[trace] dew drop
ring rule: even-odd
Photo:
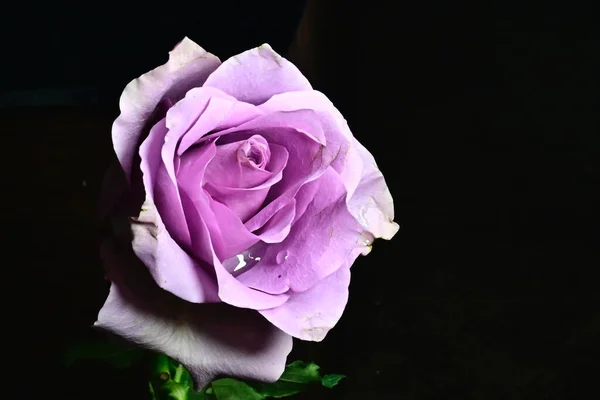
[[[235,271],[233,272],[240,270],[238,269],[244,268],[247,264],[245,260],[244,259],[244,255],[242,254],[238,254],[237,256],[238,262],[237,267],[236,265],[233,271]]]
[[[264,244],[258,244],[224,261],[223,260],[223,264],[224,268],[235,276],[237,276],[247,271],[256,265],[261,259],[264,252]]]
[[[224,261],[223,260],[223,265],[228,272],[238,275],[253,266],[255,263],[254,259],[249,258],[247,252],[243,252],[239,254]]]
[[[285,262],[285,260],[287,260],[289,256],[289,251],[287,250],[282,250],[284,251],[280,251],[276,256],[276,260],[277,264],[281,264]]]

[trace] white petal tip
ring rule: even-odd
[[[299,339],[307,341],[321,342],[324,339],[331,328],[329,327],[313,327],[309,328],[303,329],[302,330],[299,336]]]
[[[383,239],[387,240],[391,240],[396,234],[399,231],[400,227],[396,222],[391,221],[390,223],[386,224],[386,227],[381,237]]]
[[[268,49],[273,50],[271,46],[267,43],[264,43],[258,47],[259,50],[266,49]]]

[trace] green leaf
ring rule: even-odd
[[[194,390],[192,377],[183,365],[162,354],[155,354],[151,368],[150,392],[153,400],[263,400],[267,398],[281,398],[294,395],[306,390],[314,385],[319,383],[328,388],[333,388],[346,376],[339,374],[332,374],[321,377],[319,373],[319,366],[312,362],[296,361],[287,365],[285,371],[277,382],[271,383],[251,382],[247,383],[230,378],[219,379],[198,392]]]
[[[252,382],[248,384],[253,387],[257,393],[269,398],[280,398],[294,395],[303,391],[307,390],[314,384],[319,383],[328,388],[333,388],[338,382],[346,376],[339,374],[326,375],[322,379],[319,373],[319,366],[312,362],[308,363],[300,361],[295,361],[287,366],[280,379],[274,383],[268,383]]]
[[[294,395],[303,391],[306,390],[306,384],[296,383],[293,382],[277,381],[278,382],[270,383],[252,382],[248,384],[254,388],[256,392],[266,397],[271,398],[280,398]]]
[[[181,384],[171,380],[166,382],[161,389],[162,397],[159,397],[159,399],[170,400],[189,400],[190,387],[186,385]]]
[[[337,374],[328,374],[330,375],[325,375],[321,380],[322,385],[328,388],[332,388],[337,385],[340,381],[341,379],[345,378],[345,375]]]
[[[217,400],[263,400],[265,397],[255,391],[252,387],[245,383],[231,378],[224,378],[212,382],[211,386]]]
[[[280,381],[306,384],[309,383],[319,382],[321,379],[319,373],[319,366],[312,362],[308,363],[301,361],[296,361],[286,366],[285,370],[281,376]]]
[[[130,368],[135,363],[144,357],[146,351],[138,348],[121,345],[107,338],[102,339],[91,339],[77,343],[69,348],[65,353],[62,360],[65,366],[69,367],[78,362],[83,361],[96,360],[107,364],[119,370]]]
[[[201,392],[193,392],[201,395],[205,397],[200,397],[199,400],[212,400],[216,400],[217,399],[214,393],[214,391],[210,384],[204,388]],[[193,398],[194,400],[198,400],[198,399]]]
[[[190,374],[182,364],[162,354],[155,354],[151,369],[150,391],[153,400],[217,400],[213,393],[210,386],[199,392],[194,390],[193,385],[193,380]]]
[[[174,372],[173,379],[174,381],[179,383],[188,385],[189,387],[193,387],[193,380],[189,372],[185,368],[182,364],[178,364],[178,365],[175,369],[175,374]]]
[[[205,390],[203,390],[199,392],[192,390],[190,390],[189,396],[189,400],[216,400],[216,398],[212,392],[212,390],[210,393]]]

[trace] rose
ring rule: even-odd
[[[168,62],[128,84],[120,100],[121,114],[114,123],[112,134],[114,148],[129,188],[119,201],[135,205],[130,215],[131,246],[135,256],[114,243],[105,245],[104,258],[112,284],[109,296],[95,324],[142,345],[165,353],[187,365],[199,387],[221,374],[276,381],[282,371],[292,338],[320,341],[340,318],[347,301],[351,265],[359,254],[367,254],[375,237],[390,239],[396,232],[391,195],[371,154],[353,136],[341,114],[324,95],[312,89],[305,77],[290,63],[266,45],[239,54],[222,63],[186,37],[171,53]],[[154,279],[148,280],[139,259]],[[108,187],[115,187],[117,181],[108,179]],[[232,332],[244,338],[240,341],[230,336]],[[138,193],[145,201],[135,204]]]

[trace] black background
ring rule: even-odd
[[[310,20],[312,63],[296,53],[295,60],[319,88],[329,96],[347,118],[356,137],[374,154],[393,194],[401,230],[392,242],[377,242],[371,255],[359,259],[353,268],[350,302],[342,319],[323,343],[297,343],[291,358],[317,361],[325,372],[344,373],[349,377],[333,390],[319,390],[299,398],[356,399],[579,399],[595,397],[600,329],[598,285],[598,215],[600,172],[597,116],[597,46],[590,7],[538,5],[479,5],[465,2],[382,5],[355,5],[324,1]],[[74,5],[53,2],[45,5],[14,4],[3,11],[0,126],[2,137],[2,218],[3,316],[6,398],[144,398],[133,375],[117,375],[93,365],[66,371],[58,361],[58,354],[93,322],[108,290],[98,259],[93,214],[101,177],[111,158],[110,125],[117,114],[118,96],[127,81],[166,61],[166,53],[186,34],[222,59],[267,41],[281,54],[287,53],[302,12],[303,2],[198,2]],[[42,89],[86,88],[93,94],[76,98],[77,107],[28,108],[14,100],[15,91]]]

